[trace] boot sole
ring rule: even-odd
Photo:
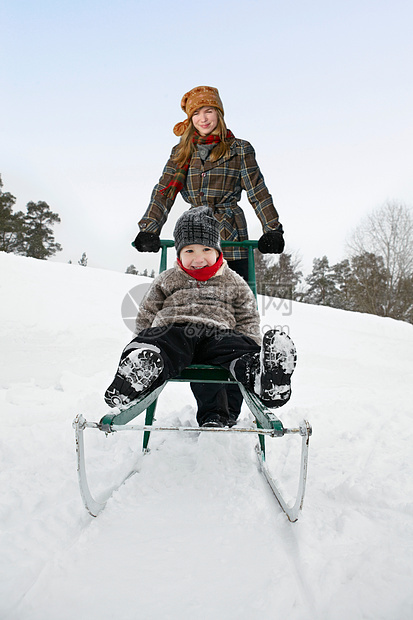
[[[290,398],[291,392],[290,381],[291,383],[291,376],[295,368],[297,357],[295,345],[286,333],[276,328],[276,330],[269,330],[264,336],[261,357],[262,374],[259,379],[259,384],[257,387],[263,401],[274,406],[279,406],[283,404]]]
[[[144,392],[149,391],[151,386],[161,373],[164,366],[163,361],[159,354],[149,349],[136,349],[129,354],[120,364],[114,380],[105,393],[104,399],[107,405],[111,407],[125,407],[142,396]]]
[[[295,346],[290,337],[284,332],[277,329],[267,331],[264,335],[263,339],[262,354],[262,364],[264,372],[270,371],[276,368],[282,368],[284,374],[291,375],[295,369],[297,357]]]
[[[129,383],[136,392],[140,392],[148,388],[162,372],[164,366],[163,361],[158,353],[150,349],[141,348],[133,351],[120,363],[118,373]]]

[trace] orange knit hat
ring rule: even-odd
[[[188,118],[183,121],[178,123],[174,126],[173,131],[176,136],[182,136],[189,124],[193,113],[200,108],[206,106],[216,107],[224,114],[223,105],[219,95],[218,89],[208,86],[198,86],[183,95],[181,102],[181,108],[186,113]]]

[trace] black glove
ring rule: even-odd
[[[268,253],[279,254],[283,252],[285,244],[283,236],[283,232],[282,228],[278,229],[279,230],[268,232],[263,234],[258,241],[258,250],[264,254]]]
[[[154,233],[144,232],[140,231],[136,237],[133,243],[134,247],[140,252],[158,252],[161,246],[160,243],[160,236]]]

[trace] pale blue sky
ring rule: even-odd
[[[23,209],[28,201],[44,200],[63,218],[54,235],[64,248],[55,260],[76,262],[86,250],[90,265],[123,271],[133,262],[139,269],[157,267],[159,256],[139,254],[129,245],[176,138],[171,131],[174,124],[185,118],[179,107],[182,94],[199,84],[217,86],[224,104],[227,124],[235,135],[251,142],[284,226],[288,250],[301,253],[306,273],[310,271],[313,258],[327,255],[332,263],[344,258],[345,237],[365,214],[389,199],[413,205],[413,37],[413,2],[405,0],[323,0],[211,0],[205,3],[119,0],[115,1],[34,1],[4,0],[0,5],[0,42],[1,62],[0,167],[5,189],[17,197],[17,209]],[[247,200],[242,200],[252,238],[260,236],[260,225]],[[176,218],[186,207],[179,198],[162,235],[170,238]]]

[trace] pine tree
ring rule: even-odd
[[[334,307],[349,310],[354,310],[354,300],[352,296],[352,288],[354,285],[354,278],[349,260],[346,259],[336,264],[331,267],[331,277],[335,285],[335,292],[331,299],[331,305]]]
[[[399,280],[396,298],[392,312],[392,318],[406,321],[413,324],[413,275],[409,276],[409,277]]]
[[[30,201],[27,205],[27,213],[24,217],[24,225],[22,234],[19,240],[21,244],[21,248],[18,252],[23,255],[40,259],[46,259],[51,256],[62,250],[61,244],[55,242],[51,225],[61,222],[58,214],[52,212],[46,202],[40,201],[36,203]]]
[[[16,198],[9,192],[2,192],[3,183],[0,174],[0,251],[8,252],[8,253],[17,251],[19,246],[19,238],[21,237],[22,229],[24,222],[24,216],[23,212],[13,213],[13,208],[16,202]]]
[[[135,265],[132,264],[128,266],[125,272],[127,274],[137,275],[137,273],[138,273],[136,268]]]
[[[287,253],[283,253],[279,255],[278,260],[273,257],[266,256],[257,251],[254,252],[255,261],[255,267],[257,287],[257,292],[263,295],[285,299],[296,299],[296,293],[297,287],[301,280],[303,275],[299,268],[299,260],[294,260],[291,254]]]
[[[87,256],[85,252],[82,255],[81,259],[78,262],[79,265],[82,266],[86,267],[88,262]]]
[[[308,285],[308,289],[303,296],[302,300],[307,303],[327,306],[334,305],[334,300],[336,297],[336,288],[327,256],[322,257],[324,258],[315,258],[313,262],[313,272],[305,279]]]
[[[271,268],[271,277],[274,290],[273,296],[284,299],[295,299],[295,294],[296,288],[303,275],[301,271],[298,270],[298,263],[293,261],[292,255],[287,253],[281,253],[278,260]]]
[[[350,290],[352,299],[352,309],[357,311],[369,313],[382,316],[386,316],[386,290],[387,272],[385,267],[383,258],[372,253],[366,252],[360,255],[354,256],[351,260],[351,265],[353,278],[351,284]]]
[[[268,281],[268,277],[269,261],[268,257],[263,255],[262,253],[257,250],[254,251],[255,271],[256,279],[257,293],[263,295],[271,295],[267,290],[269,290]]]

